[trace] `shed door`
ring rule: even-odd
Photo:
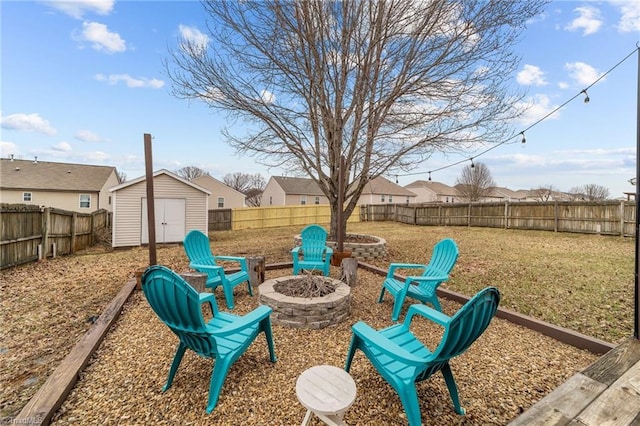
[[[186,234],[186,199],[155,199],[156,242],[161,243],[182,242]],[[141,215],[142,221],[141,232],[142,230],[141,241],[142,244],[149,244],[148,228],[147,205],[147,198],[142,198],[142,210]]]

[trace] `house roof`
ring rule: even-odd
[[[438,195],[458,195],[457,189],[445,184],[440,182],[432,181],[417,180],[405,186],[405,188],[426,188],[432,191]]]
[[[198,182],[206,181],[210,181],[212,183],[216,183],[222,185],[227,188],[231,191],[235,192],[241,196],[245,198],[245,194],[228,185],[224,182],[217,179],[213,177],[208,174],[206,174],[193,179],[192,181],[193,183],[198,184]]]
[[[312,179],[308,178],[304,178],[280,176],[271,176],[283,190],[286,194],[293,195],[324,195],[317,183]]]
[[[101,190],[111,175],[115,171],[115,167],[65,163],[49,162],[45,161],[8,159],[2,158],[0,162],[0,188],[5,189],[40,190],[67,191],[78,191],[97,192]]]
[[[183,183],[209,195],[212,193],[210,191],[179,176],[165,169],[161,169],[154,172],[153,175],[154,178],[160,175],[166,175]],[[138,183],[142,182],[146,180],[146,175],[137,178],[120,184],[109,188],[109,192],[115,192],[122,189]]]
[[[373,194],[381,194],[390,195],[407,196],[416,197],[417,195],[413,192],[396,184],[381,176],[378,176],[368,182],[365,186],[363,190],[362,195]]]

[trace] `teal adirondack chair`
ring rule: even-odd
[[[425,305],[417,304],[411,305],[403,323],[399,323],[384,329],[377,331],[361,321],[352,326],[353,333],[345,365],[346,372],[350,370],[355,351],[359,349],[364,353],[379,373],[397,392],[405,410],[410,426],[418,426],[422,423],[416,387],[416,383],[427,379],[435,373],[441,370],[446,383],[456,412],[462,416],[465,412],[459,403],[458,389],[449,364],[450,359],[465,352],[469,347],[486,329],[496,312],[501,297],[496,287],[487,287],[472,298],[456,313],[450,317]],[[417,314],[444,327],[444,333],[440,342],[434,351],[430,351],[410,330],[411,320]]]
[[[224,382],[231,365],[243,354],[259,333],[265,332],[271,363],[276,361],[270,318],[271,308],[263,305],[243,316],[239,316],[219,311],[215,297],[210,293],[199,293],[177,274],[164,266],[153,266],[146,269],[142,277],[142,288],[147,300],[156,314],[180,339],[169,373],[167,381],[162,390],[166,392],[170,387],[186,349],[191,349],[200,356],[216,359],[210,381],[208,404],[206,410],[208,414],[215,408]],[[201,310],[203,303],[209,303],[213,314],[212,319],[205,323]]]
[[[183,244],[185,252],[190,261],[189,267],[199,272],[207,274],[206,286],[215,290],[218,286],[222,286],[227,307],[230,309],[234,309],[233,291],[235,287],[246,281],[249,295],[253,296],[252,288],[250,284],[246,258],[234,256],[213,256],[208,238],[205,234],[198,230],[191,230],[185,237]],[[218,265],[217,261],[230,261],[238,263],[240,267],[240,271],[232,273],[226,273],[223,267]]]
[[[319,225],[312,224],[304,228],[301,233],[301,246],[296,247],[291,250],[293,261],[293,271],[294,275],[298,275],[301,269],[306,270],[321,270],[324,276],[328,276],[330,268],[330,260],[333,252],[332,248],[326,245],[327,235],[327,231]]]
[[[410,297],[419,300],[424,303],[429,302],[440,312],[441,308],[437,297],[436,290],[441,283],[449,279],[449,275],[456,263],[459,255],[458,247],[452,239],[447,238],[442,240],[435,245],[430,261],[427,265],[420,264],[398,263],[390,264],[387,275],[383,283],[378,303],[383,301],[385,290],[389,292],[395,299],[391,317],[392,321],[397,321],[406,297]],[[404,281],[399,280],[394,277],[396,269],[415,269],[422,270],[421,275],[408,276]]]

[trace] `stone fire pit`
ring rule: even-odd
[[[275,324],[298,328],[304,328],[319,329],[342,322],[350,313],[351,288],[341,281],[327,277],[315,276],[329,282],[335,287],[335,291],[320,297],[300,297],[288,296],[277,291],[279,284],[285,285],[307,278],[304,276],[286,276],[265,281],[259,286],[260,302],[272,308],[271,320]]]

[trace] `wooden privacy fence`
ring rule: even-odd
[[[54,256],[73,253],[95,244],[98,232],[106,232],[110,227],[110,213],[103,209],[90,213],[81,213],[51,208],[42,209],[38,206],[30,205],[19,205],[1,204],[0,209],[0,269]]]
[[[311,223],[330,224],[330,205],[297,205],[295,206],[282,206],[254,207],[227,209],[213,209],[208,211],[208,223],[209,231],[226,230],[254,229],[313,224]],[[347,222],[360,222],[360,216],[357,208]]]
[[[387,220],[416,225],[489,227],[500,228],[600,234],[606,235],[635,236],[636,201],[617,201],[586,202],[582,201],[566,202],[498,202],[476,203],[441,203],[413,205],[363,205],[360,210],[360,221],[382,221]]]

